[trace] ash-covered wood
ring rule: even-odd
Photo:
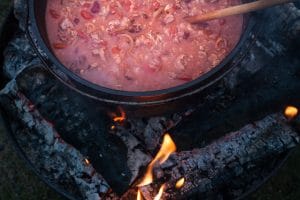
[[[30,65],[36,64],[40,63],[40,60],[36,57],[33,49],[29,43],[28,39],[25,36],[23,32],[18,32],[14,38],[10,42],[4,52],[5,58],[3,68],[3,72],[6,77],[10,79],[12,79],[24,69]]]
[[[143,145],[146,150],[151,154],[154,154],[158,147],[163,134],[172,128],[177,126],[183,119],[186,116],[190,115],[190,113],[194,111],[190,110],[182,113],[176,113],[176,114],[157,117],[145,118],[132,118],[128,117],[126,120],[126,124],[121,124],[114,132],[118,135],[129,134],[133,135],[136,139],[140,141],[139,145]]]
[[[73,95],[62,85],[57,85],[57,80],[42,68],[37,67],[32,70],[28,70],[28,73],[24,73],[17,78],[16,83],[17,90],[25,95],[46,120],[50,121],[58,132],[63,140],[77,149],[92,162],[96,170],[101,173],[115,191],[120,193],[125,192],[127,188],[130,184],[131,174],[130,170],[127,165],[127,149],[123,142],[116,135],[108,134],[108,127],[110,120],[107,114],[98,111],[92,106],[92,102],[86,101],[79,95]],[[5,95],[12,99],[16,98],[16,94],[12,91]]]
[[[118,127],[120,128],[114,133],[119,137],[120,137],[124,144],[126,145],[127,149],[127,164],[129,168],[130,168],[132,173],[132,177],[130,181],[130,184],[134,182],[134,180],[138,177],[139,173],[140,167],[146,165],[150,162],[152,158],[146,152],[145,154],[145,150],[141,148],[141,142],[128,131],[122,127]]]
[[[28,15],[28,6],[26,0],[14,0],[14,12],[15,16],[18,20],[19,22],[19,26],[22,31],[26,31],[26,26],[28,22],[27,23]]]
[[[138,176],[141,168],[145,168],[152,158],[149,153],[154,153],[164,132],[171,127],[175,126],[182,118],[177,115],[166,117],[160,117],[148,119],[130,119],[126,121],[131,127],[115,124],[109,115],[93,106],[94,102],[78,95],[61,85],[52,75],[42,68],[37,66],[26,70],[17,77],[18,90],[23,93],[38,109],[45,118],[51,122],[58,131],[63,140],[81,151],[83,155],[89,158],[93,165],[99,173],[104,174],[105,179],[109,180],[108,182],[117,193],[125,192]],[[116,131],[110,131],[110,125],[114,124],[117,128]]]
[[[172,199],[184,198],[188,194],[196,193],[198,197],[202,199],[211,198],[216,198],[217,196],[234,198],[231,189],[235,186],[239,186],[234,182],[252,185],[246,181],[251,181],[252,172],[260,168],[264,167],[273,155],[281,155],[297,145],[300,139],[297,132],[293,130],[281,114],[273,114],[257,122],[245,126],[238,131],[229,134],[215,142],[203,148],[190,151],[183,151],[172,155],[168,162],[160,167],[161,179],[157,181],[153,185],[142,188],[144,196],[147,200],[152,199],[157,194],[159,186],[164,183],[167,183],[167,188],[165,194],[165,198]],[[180,189],[176,189],[175,184],[181,177],[185,177],[185,185]]]
[[[50,122],[46,121],[31,102],[17,90],[17,86],[13,80],[1,93],[0,101],[10,106],[5,109],[8,113],[13,125],[13,130],[21,147],[25,152],[28,159],[33,163],[37,173],[43,173],[48,182],[50,179],[53,184],[67,190],[72,191],[73,195],[88,199],[98,199],[102,195],[106,194],[110,187],[104,179],[86,160],[87,158],[82,155],[78,150],[61,139],[60,134],[58,133]]]
[[[125,120],[125,124],[121,123],[121,124],[116,123],[114,129],[110,132],[116,135],[121,138],[121,139],[126,146],[128,151],[127,152],[128,161],[127,162],[128,166],[132,173],[132,177],[131,182],[132,184],[137,179],[140,174],[141,170],[140,169],[148,165],[153,158],[151,155],[154,155],[156,150],[160,143],[161,138],[165,132],[180,123],[183,117],[190,112],[186,112],[179,115],[180,114],[169,115],[165,117],[155,117],[147,119],[142,119],[132,118],[134,119],[129,118]]]
[[[102,174],[112,188],[116,192],[120,194],[126,191],[129,187],[138,177],[141,168],[145,168],[152,158],[149,152],[155,150],[147,147],[147,141],[149,137],[145,137],[144,133],[156,133],[156,137],[152,136],[151,139],[156,138],[152,146],[156,148],[159,144],[160,139],[165,130],[178,123],[181,118],[175,116],[168,120],[164,117],[151,119],[148,121],[137,119],[128,120],[126,123],[131,124],[129,129],[121,125],[115,124],[108,114],[94,107],[94,102],[72,92],[59,83],[48,71],[38,66],[23,70],[14,82],[16,89],[11,91],[7,91],[5,95],[12,99],[16,98],[16,90],[26,96],[43,117],[52,123],[62,139],[80,151],[85,157],[89,159],[97,171]],[[114,124],[117,128],[116,131],[110,131],[110,126]],[[9,113],[9,108],[3,108]],[[3,104],[9,104],[9,102],[4,101]],[[159,118],[160,123],[156,123]]]
[[[155,117],[148,119],[148,123],[143,132],[143,137],[145,145],[148,151],[149,151],[153,154],[157,148],[164,133],[175,127],[179,124],[180,124],[183,119],[189,115],[195,110],[189,110],[183,113],[179,113],[164,117]]]

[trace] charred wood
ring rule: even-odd
[[[95,168],[100,174],[104,174],[104,178],[108,180],[110,186],[114,188],[114,191],[121,193],[127,190],[130,183],[131,173],[127,165],[127,149],[123,142],[116,136],[111,134],[107,134],[107,122],[110,120],[105,113],[97,112],[87,112],[88,108],[88,102],[83,102],[80,96],[72,96],[62,85],[58,87],[55,83],[58,82],[53,77],[42,68],[34,67],[19,74],[15,83],[15,90],[10,90],[4,95],[12,99],[17,98],[16,94],[21,93],[28,99],[47,121],[51,122],[63,140],[77,149],[86,157],[89,159]],[[10,105],[9,102],[0,101],[2,105]],[[4,106],[5,112],[10,113],[9,107]],[[87,118],[93,118],[93,122],[87,120]]]
[[[79,151],[69,144],[65,143],[61,138],[59,133],[55,129],[53,124],[43,118],[43,117],[31,102],[21,93],[17,91],[17,86],[13,80],[5,89],[1,91],[0,97],[1,105],[11,105],[9,106],[1,106],[2,109],[5,110],[12,123],[12,131],[15,132],[18,137],[16,138],[28,157],[30,163],[34,164],[34,168],[37,169],[36,173],[41,173],[46,174],[45,180],[51,180],[52,184],[57,185],[63,189],[68,191],[72,191],[74,195],[78,195],[78,197],[88,199],[94,199],[91,197],[97,197],[99,198],[108,192],[110,188],[105,179],[100,174],[96,172],[92,165],[86,162],[87,158],[82,155]]]
[[[192,194],[197,196],[202,199],[216,197],[214,192],[218,190],[218,195],[228,196],[234,198],[235,195],[226,190],[237,184],[247,184],[246,180],[250,181],[249,176],[258,169],[263,167],[274,155],[284,154],[290,149],[296,146],[299,142],[299,134],[293,130],[281,114],[274,114],[252,124],[247,125],[235,132],[233,132],[203,148],[197,149],[190,151],[182,151],[177,153],[172,156],[167,163],[162,165],[158,170],[162,170],[164,175],[161,180],[157,180],[155,184],[147,186],[142,189],[144,197],[150,200],[156,195],[161,184],[166,183],[167,187],[164,198],[171,199],[178,199],[186,197],[187,194]],[[185,185],[180,189],[175,189],[176,182],[183,177],[185,178]]]

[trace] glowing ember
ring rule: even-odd
[[[164,184],[160,187],[159,192],[154,198],[154,200],[160,200],[163,194],[165,188],[165,184]]]
[[[85,159],[85,162],[88,166],[90,163],[91,162],[87,159]]]
[[[114,113],[115,116],[113,116],[113,121],[119,123],[121,123],[125,121],[126,119],[126,113],[120,108],[119,107],[120,112],[120,116],[116,116],[116,113],[115,115]]]
[[[296,107],[292,106],[287,106],[284,112],[285,117],[289,119],[292,119],[297,116],[298,112],[298,109]]]
[[[126,119],[123,117],[116,117],[112,120],[115,122],[122,122]]]
[[[179,179],[176,183],[175,187],[178,189],[180,189],[182,186],[183,188],[184,182],[185,184],[185,180],[186,179],[183,178]]]
[[[142,200],[142,195],[140,190],[138,190],[137,193],[137,200]]]
[[[115,122],[119,122],[120,123],[124,121],[125,121],[126,118],[122,116],[120,117],[114,117],[113,121]]]
[[[114,126],[113,124],[110,128],[111,130],[115,130],[116,128],[115,124]]]
[[[170,155],[176,151],[176,146],[169,134],[165,134],[163,140],[162,145],[159,151],[156,156],[151,162],[148,167],[146,171],[146,173],[143,179],[140,184],[138,184],[139,187],[151,184],[153,181],[153,172],[152,174],[153,168],[158,161],[160,163],[158,164],[163,164],[169,157]]]

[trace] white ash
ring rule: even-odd
[[[12,79],[16,77],[19,74],[26,68],[30,66],[41,62],[36,56],[33,50],[24,34],[20,33],[15,36],[15,37],[9,44],[4,52],[5,61],[3,67],[3,72],[8,78]]]
[[[14,0],[14,12],[15,16],[18,20],[19,22],[19,26],[22,31],[25,31],[26,29],[27,22],[27,18],[28,12],[27,14],[28,7],[26,1],[27,0]]]
[[[63,177],[68,177],[69,180],[75,180],[76,183],[82,194],[85,199],[92,200],[94,199],[102,193],[107,193],[110,187],[100,174],[97,173],[93,167],[85,162],[85,158],[80,153],[80,152],[60,139],[58,134],[50,123],[43,119],[43,118],[37,110],[33,110],[29,107],[30,103],[25,97],[15,93],[14,103],[18,111],[18,118],[28,127],[32,130],[31,133],[37,135],[40,145],[32,145],[32,151],[40,152],[43,156],[38,159],[42,159],[41,163],[43,164],[42,168],[50,173],[49,174],[53,176],[53,179],[59,181]],[[33,137],[30,135],[22,135],[24,140],[29,137]],[[88,178],[83,176],[84,174],[88,175]]]
[[[130,169],[132,174],[131,183],[136,179],[139,174],[140,168],[141,166],[145,166],[150,162],[152,158],[140,149],[139,148],[140,142],[131,134],[127,131],[121,127],[119,127],[120,131],[116,131],[118,132],[116,133],[121,139],[127,147],[128,150],[127,155],[127,162],[128,166]]]

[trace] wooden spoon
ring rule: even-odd
[[[220,18],[233,15],[242,14],[270,7],[277,5],[291,2],[296,1],[300,1],[298,0],[260,0],[253,2],[239,5],[230,7],[223,9],[213,11],[203,14],[189,17],[185,18],[187,21],[193,24]]]

